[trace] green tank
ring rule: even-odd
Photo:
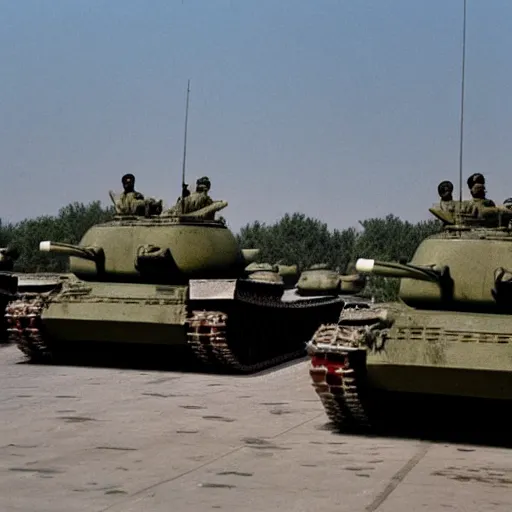
[[[302,297],[293,289],[286,289],[278,269],[255,266],[245,269],[258,258],[258,250],[240,248],[234,235],[221,220],[214,220],[215,212],[227,206],[226,202],[218,201],[203,209],[186,215],[170,213],[141,216],[117,216],[107,223],[93,226],[76,246],[52,241],[40,242],[41,251],[69,256],[70,274],[60,278],[50,290],[21,297],[10,304],[6,317],[10,325],[10,337],[30,360],[49,361],[81,347],[91,351],[115,351],[122,353],[121,345],[130,344],[138,350],[143,345],[185,347],[208,367],[243,372],[251,372],[306,354],[305,345],[319,323],[336,321],[345,302],[341,295]],[[251,279],[251,270],[255,271],[257,278]]]
[[[399,302],[347,309],[343,311],[337,323],[323,325],[316,331],[307,348],[311,361],[309,372],[315,389],[330,420],[340,429],[356,429],[386,425],[391,420],[390,407],[398,403],[434,404],[444,402],[464,404],[466,412],[474,411],[469,404],[499,404],[506,409],[512,402],[512,212],[504,207],[484,208],[469,202],[457,202],[452,205],[452,211],[444,211],[438,207],[429,209],[444,225],[440,232],[425,239],[417,248],[410,263],[358,259],[356,269],[361,273],[400,279]]]

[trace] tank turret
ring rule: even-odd
[[[40,251],[70,256],[70,271],[81,279],[89,281],[140,282],[180,283],[187,279],[193,278],[234,277],[240,274],[245,266],[257,256],[257,251],[240,249],[233,233],[220,221],[191,217],[171,216],[167,215],[150,217],[116,216],[113,221],[91,227],[84,235],[79,245],[66,244],[52,241],[44,241],[40,243]]]
[[[431,236],[421,242],[409,263],[385,262],[368,259],[359,259],[356,265],[359,272],[387,277],[400,278],[399,298],[409,306],[417,308],[459,311],[481,311],[498,312],[503,310],[507,303],[508,291],[508,271],[512,266],[510,255],[512,250],[512,230],[503,223],[503,213],[509,216],[512,212],[504,212],[501,207],[483,209],[490,214],[483,220],[479,213],[476,217],[478,224],[472,216],[469,225],[459,216],[457,224],[447,224],[440,233]],[[490,218],[494,219],[492,223],[488,222]]]

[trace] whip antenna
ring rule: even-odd
[[[190,84],[190,80],[189,78],[187,87],[186,108],[185,117],[184,140],[183,156],[182,173],[182,181],[181,204],[181,208],[182,214],[184,211],[185,187],[185,177],[186,161],[187,139],[188,116],[189,104]]]
[[[462,201],[463,157],[463,139],[464,117],[464,113],[465,69],[465,58],[466,36],[466,8],[467,0],[463,0],[463,19],[462,42],[462,57],[461,80],[461,101],[460,124],[460,137],[459,160],[459,200]]]

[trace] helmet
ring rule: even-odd
[[[450,192],[453,192],[454,187],[452,182],[450,181],[445,181],[447,180],[443,181],[438,185],[438,194],[441,195],[441,192],[442,194],[444,188],[447,187],[450,189]]]
[[[204,190],[208,191],[211,187],[211,183],[208,177],[207,176],[203,176],[196,181],[196,189],[199,190]]]

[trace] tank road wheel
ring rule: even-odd
[[[231,329],[228,324],[228,316],[225,312],[216,311],[194,310],[187,323],[188,325],[187,340],[190,347],[198,359],[206,365],[214,368],[242,373],[253,373],[292,359],[304,354],[304,347],[299,351],[291,352],[265,358],[266,352],[260,352],[258,341],[263,342],[267,340],[259,340],[259,336],[263,336],[267,331],[259,328],[247,332],[248,339],[244,339],[244,328],[235,323]]]
[[[196,302],[187,321],[187,342],[198,360],[209,366],[239,373],[253,373],[306,355],[305,342],[314,331],[319,322],[337,321],[345,301],[338,297],[317,300],[281,301],[282,290],[273,285],[267,290],[269,283],[243,283],[235,300],[226,304],[227,311],[214,310],[216,301]]]
[[[368,405],[366,383],[366,354],[365,350],[338,343],[346,338],[342,334],[342,328],[336,324],[323,325],[317,330],[308,346],[308,353],[311,358],[309,372],[312,380],[312,384],[322,403],[329,419],[337,429],[345,431],[362,430],[368,430],[371,425],[368,414]]]
[[[218,364],[216,353],[216,348],[218,344],[226,345],[227,314],[219,311],[193,311],[187,323],[188,328],[187,335],[187,341],[197,359],[207,366],[214,366]]]

